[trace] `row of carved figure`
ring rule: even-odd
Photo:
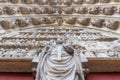
[[[36,50],[29,50],[28,48],[22,49],[18,48],[16,49],[12,49],[14,48],[8,49],[0,48],[0,58],[13,58],[26,57],[34,57],[35,53],[36,55]]]
[[[16,46],[14,45],[23,46],[40,46],[45,44],[43,43],[42,45],[41,41],[39,41],[35,39],[30,39],[32,40],[21,38],[22,39],[16,38],[12,38],[14,39],[4,39],[1,41],[1,45],[12,45]]]
[[[30,7],[32,8],[28,7],[30,8],[24,7],[17,7],[19,8],[13,7],[1,7],[0,10],[0,15],[3,15],[1,14],[6,15],[4,14],[8,15],[21,14],[25,15],[30,14],[91,14],[96,15],[101,14],[108,15],[112,15],[116,13],[120,13],[120,8],[114,7],[115,6],[110,6],[108,7],[102,7],[104,8],[100,7],[61,7],[57,8],[51,7],[39,7],[41,8],[37,7]]]
[[[91,25],[99,28],[106,27],[112,30],[117,30],[119,27],[119,21],[113,20],[96,19],[86,18],[82,17],[78,18],[74,17],[67,18],[69,17],[64,18],[60,17],[55,18],[53,17],[42,17],[40,18],[35,18],[23,19],[25,20],[21,19],[15,19],[14,22],[5,20],[0,21],[1,26],[5,29],[9,29],[17,26],[20,27],[26,27],[30,25],[34,25],[35,26],[39,25],[43,25],[43,24],[47,26],[48,25],[52,24],[53,25],[60,25],[58,26],[65,25],[78,25],[87,26]]]
[[[76,4],[77,5],[85,3],[86,4],[91,4],[100,3],[98,2],[103,3],[116,2],[120,2],[120,0],[113,0],[115,1],[109,0],[0,0],[1,3],[9,2],[14,4],[21,3],[29,4],[33,4],[37,3],[35,4],[46,5],[60,5],[64,4],[65,5],[69,5]]]

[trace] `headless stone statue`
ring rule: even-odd
[[[76,50],[72,49],[74,48],[70,46],[63,46],[62,44],[58,44],[49,49],[48,50],[47,52],[43,52],[46,51],[47,48],[45,48],[41,54],[39,63],[37,69],[36,79],[34,80],[85,80],[84,77],[83,71],[82,70],[82,66],[81,62],[80,57]]]

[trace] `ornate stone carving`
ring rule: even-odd
[[[8,1],[6,0],[0,0],[0,3],[4,3]]]
[[[10,2],[15,4],[19,2],[21,0],[10,0]]]
[[[94,4],[98,2],[98,0],[85,0],[86,3],[90,4]]]
[[[64,13],[67,14],[72,14],[74,12],[74,8],[72,7],[68,7],[64,9]]]
[[[117,8],[113,6],[114,7],[107,7],[103,9],[103,14],[108,15],[113,15],[117,9]]]
[[[83,3],[83,0],[74,0],[74,4],[77,4],[78,5]]]
[[[47,52],[46,49],[48,48],[45,48],[43,53],[41,55],[39,63],[37,68],[37,72],[36,79],[34,80],[85,80],[84,78],[84,74],[82,68],[82,64],[80,58],[80,56],[74,48],[70,46],[63,46],[62,44],[58,44],[56,45],[52,48],[50,48]]]
[[[72,0],[63,0],[64,4],[67,5],[71,5],[72,4]]]
[[[104,26],[104,24],[105,20],[101,19],[97,19],[99,20],[93,20],[95,21],[91,22],[92,25],[100,28]]]
[[[43,12],[43,8],[39,8],[35,7],[31,10],[36,14],[42,14]]]
[[[118,21],[113,21],[109,22],[109,24],[107,25],[107,29],[108,28],[112,30],[117,30],[119,28],[119,24],[120,24]]]
[[[15,27],[15,25],[8,21],[3,20],[3,21],[0,22],[1,25],[5,30],[10,29]]]
[[[46,7],[44,10],[45,13],[48,14],[52,14],[56,12],[56,10],[52,7]]]
[[[19,7],[18,13],[19,12],[22,14],[26,15],[31,13],[30,9],[25,7]]]
[[[9,7],[3,7],[3,10],[6,14],[11,15],[15,14],[17,12],[15,10]]]
[[[34,3],[34,0],[21,0],[26,4],[30,4]]]
[[[58,17],[57,20],[58,25],[61,26],[63,22],[63,21],[62,17]]]
[[[56,18],[48,17],[44,17],[43,20],[44,23],[47,24],[54,24],[56,20],[54,19]]]
[[[37,0],[37,2],[36,0],[37,4],[42,5],[48,4],[46,3],[49,1],[45,0]]]
[[[20,19],[16,19],[15,24],[20,27],[26,27],[30,24],[24,20]]]
[[[76,23],[76,19],[78,18],[74,17],[71,17],[73,18],[65,18],[65,22],[68,24],[75,24]]]
[[[108,3],[112,0],[100,0],[101,3]]]
[[[30,22],[34,25],[40,25],[42,22],[40,19],[32,18],[31,18]]]
[[[58,14],[62,14],[63,10],[63,8],[59,7],[58,9],[57,7]]]
[[[94,14],[95,15],[99,14],[100,10],[100,7],[94,7],[89,9],[89,14]]]
[[[56,5],[57,4],[57,0],[50,0],[48,1],[49,5]]]
[[[91,19],[89,18],[79,18],[77,21],[77,23],[81,25],[88,26],[90,22]]]
[[[81,14],[86,14],[88,11],[86,7],[81,7],[76,9],[76,13]]]

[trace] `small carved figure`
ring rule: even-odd
[[[48,1],[49,5],[56,5],[57,4],[57,0],[50,0]]]
[[[25,7],[19,7],[18,13],[19,12],[22,14],[26,15],[31,13],[30,9]]]
[[[88,26],[90,24],[90,20],[92,19],[89,18],[80,18],[82,19],[78,19],[77,22],[77,23],[81,25]]]
[[[74,0],[74,4],[77,4],[78,5],[83,3],[83,0]]]
[[[58,25],[61,26],[63,22],[63,21],[62,17],[58,17],[57,20]]]
[[[4,3],[8,1],[6,0],[0,0],[0,3]]]
[[[108,23],[107,28],[111,29],[112,30],[117,30],[119,27],[119,22],[117,21],[111,21],[113,22],[109,22],[109,25]]]
[[[41,20],[40,19],[32,18],[31,18],[30,22],[34,25],[40,25],[41,24]]]
[[[43,10],[44,9],[35,7],[31,10],[36,14],[42,14],[43,12]]]
[[[65,21],[67,24],[71,24],[72,25],[76,23],[77,18],[76,17],[72,17],[70,18],[66,18]]]
[[[34,0],[21,0],[26,4],[30,4],[34,3]]]
[[[86,7],[81,7],[77,9],[76,12],[76,13],[81,14],[86,14],[88,11]]]
[[[72,7],[68,7],[64,9],[64,13],[67,14],[72,14],[74,12],[74,8]]]
[[[43,20],[44,23],[47,24],[54,24],[56,20],[55,19],[55,18],[48,17],[44,17]]]
[[[37,4],[42,5],[44,5],[48,3],[48,0],[38,0],[37,3]]]
[[[11,3],[15,4],[19,2],[21,0],[10,0]]]
[[[94,4],[98,2],[98,0],[86,0],[86,3],[89,4]]]
[[[52,7],[46,7],[44,10],[44,12],[48,14],[52,14],[56,12],[56,10]]]
[[[3,7],[3,10],[6,14],[11,15],[15,14],[17,12],[15,10],[9,7]]]
[[[61,14],[62,14],[63,10],[64,9],[60,7],[58,8],[57,9],[58,13]]]
[[[15,27],[15,25],[8,21],[3,20],[3,21],[0,22],[1,25],[5,30],[10,29]]]
[[[120,0],[114,0],[114,2],[120,2]]]
[[[100,8],[98,7],[94,7],[89,9],[89,14],[94,14],[95,15],[99,14],[100,10]]]
[[[24,20],[20,19],[16,19],[15,24],[20,27],[26,27],[30,24]]]
[[[106,15],[113,15],[117,9],[118,8],[111,6],[113,7],[107,7],[103,9],[103,13]]]
[[[104,24],[105,20],[101,19],[97,19],[99,20],[93,20],[95,21],[91,22],[92,25],[100,28],[104,26]]]
[[[112,0],[100,0],[101,3],[108,3]]]
[[[72,4],[72,0],[63,0],[65,5],[71,5]]]

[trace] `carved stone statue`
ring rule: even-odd
[[[71,25],[76,23],[77,18],[76,17],[72,17],[70,18],[65,18],[65,22],[68,24],[72,24]]]
[[[72,4],[72,0],[62,0],[64,1],[64,5],[71,5]]]
[[[72,7],[68,7],[64,9],[64,13],[67,14],[72,14],[74,12],[74,8]]]
[[[57,4],[57,0],[50,0],[48,1],[49,5],[56,5]]]
[[[4,7],[3,10],[6,14],[11,15],[15,14],[17,12],[15,10],[9,7]]]
[[[35,7],[31,10],[36,14],[42,14],[43,12],[43,10],[44,9]]]
[[[118,21],[111,21],[113,22],[109,22],[109,25],[108,23],[107,28],[111,29],[112,30],[117,30],[119,28],[119,24],[120,24]]]
[[[94,7],[89,9],[89,14],[94,14],[95,15],[99,14],[100,10],[100,8],[98,7]]]
[[[108,3],[112,0],[100,0],[101,3]]]
[[[85,7],[81,7],[77,9],[76,10],[75,12],[79,14],[86,14],[88,11],[89,10]]]
[[[56,18],[48,17],[44,17],[43,20],[44,23],[47,24],[54,24],[56,20],[54,19]]]
[[[97,27],[100,28],[104,26],[104,24],[105,20],[101,19],[96,20],[92,21],[91,22],[92,25]]]
[[[40,25],[42,22],[40,19],[32,18],[31,18],[30,22],[34,25]]]
[[[34,0],[21,0],[26,4],[30,4],[34,3]]]
[[[98,2],[98,0],[85,0],[86,2],[86,3],[90,4],[94,4]]]
[[[16,19],[15,24],[19,26],[20,27],[26,27],[30,24],[24,20],[20,19]]]
[[[107,7],[103,9],[103,14],[108,15],[113,15],[117,9],[117,8],[113,6],[114,7]]]
[[[81,18],[77,20],[77,23],[81,25],[88,26],[90,24],[90,20],[92,19],[89,18]]]
[[[62,44],[58,44],[56,45],[51,48],[46,52],[46,49],[44,49],[44,50],[41,54],[39,63],[37,68],[37,72],[36,79],[34,80],[85,80],[84,78],[84,74],[82,68],[81,59],[80,61],[80,56],[74,48],[70,46],[63,46]]]
[[[6,0],[0,0],[0,3],[4,3],[8,1]]]
[[[77,4],[78,5],[83,3],[83,0],[74,0],[74,4]]]
[[[52,7],[46,7],[44,10],[45,13],[48,14],[52,14],[56,12],[56,10]]]
[[[36,3],[40,5],[44,5],[48,3],[48,0],[37,0]]]
[[[29,9],[25,7],[19,7],[18,13],[19,12],[22,14],[27,15],[25,14],[30,14],[31,13],[30,9]]]
[[[15,4],[19,2],[21,0],[9,0],[10,2]]]
[[[1,25],[5,30],[10,29],[15,27],[16,26],[12,23],[8,21],[3,20],[3,21],[0,22]]]

